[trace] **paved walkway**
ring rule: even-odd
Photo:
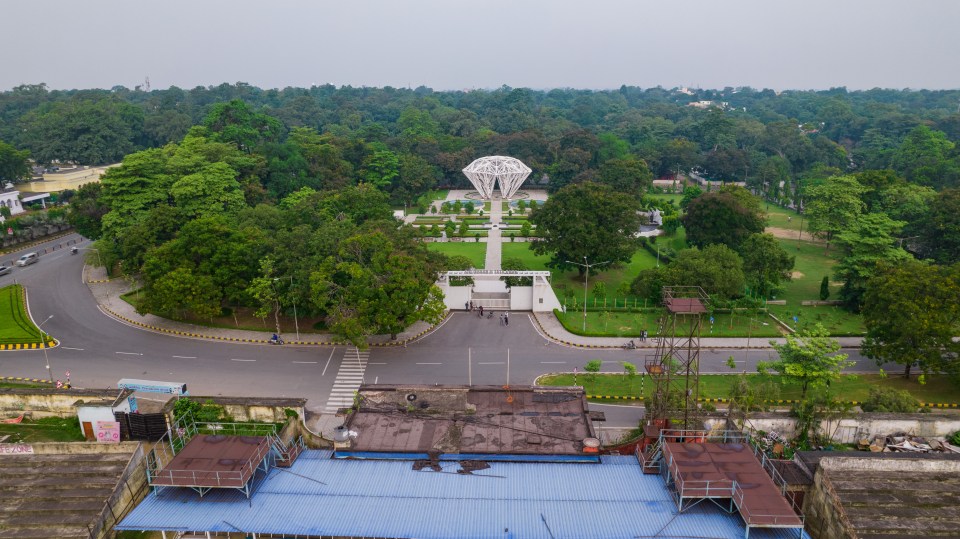
[[[491,200],[490,222],[497,228],[490,228],[488,234],[488,243],[485,258],[485,269],[490,270],[500,270],[502,257],[502,233],[499,227],[502,222],[503,211],[502,210],[502,201],[499,197]]]
[[[121,278],[107,280],[105,268],[99,267],[85,266],[83,276],[100,308],[105,313],[127,323],[159,333],[166,333],[186,337],[235,342],[267,343],[274,330],[257,331],[201,326],[162,318],[151,314],[139,315],[133,307],[119,296],[136,289],[139,285]],[[433,326],[423,322],[418,322],[398,335],[396,340],[391,340],[389,335],[372,336],[369,340],[370,344],[376,346],[402,345],[427,333]],[[314,345],[322,345],[345,344],[328,334],[300,332],[300,341],[296,340],[294,334],[284,334],[284,340],[289,344]]]
[[[537,323],[539,332],[554,341],[571,346],[589,348],[621,348],[629,339],[625,337],[586,337],[577,335],[567,331],[553,313],[534,313],[534,319]],[[700,340],[702,348],[736,349],[771,349],[770,340],[780,343],[786,342],[783,338],[772,339],[768,337],[737,338],[702,337]],[[862,337],[840,337],[836,339],[843,348],[860,348]],[[636,338],[632,339],[638,348],[655,348],[658,342],[652,336],[642,343]]]

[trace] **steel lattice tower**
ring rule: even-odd
[[[709,296],[698,286],[673,286],[663,288],[663,304],[666,311],[660,320],[656,354],[645,359],[645,369],[654,379],[655,391],[647,410],[647,417],[663,428],[702,429],[699,404],[699,384],[700,338],[702,323],[702,315],[706,312]]]

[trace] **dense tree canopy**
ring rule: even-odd
[[[955,340],[960,322],[960,265],[946,266],[929,265],[918,262],[909,263],[885,266],[870,279],[864,299],[863,312],[867,333],[863,346],[863,353],[881,363],[892,362],[904,365],[904,375],[909,376],[913,365],[925,373],[947,372],[960,376],[960,344]]]
[[[740,251],[742,244],[750,235],[763,232],[766,222],[758,200],[743,188],[735,187],[726,187],[717,192],[705,193],[693,199],[687,204],[686,213],[682,220],[687,232],[687,241],[692,245],[702,247],[713,244],[723,244],[736,251]]]
[[[579,268],[582,275],[586,267],[573,264],[586,262],[590,264],[628,262],[637,248],[635,233],[639,230],[640,222],[638,214],[639,203],[636,198],[623,196],[606,185],[588,182],[564,187],[533,212],[530,221],[535,225],[542,239],[531,244],[531,249],[538,254],[546,254],[552,257],[548,265],[557,269]]]

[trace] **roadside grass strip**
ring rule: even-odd
[[[908,391],[918,402],[918,407],[933,408],[960,408],[960,389],[946,376],[927,376],[924,384],[918,383],[915,377],[909,380],[897,375],[862,374],[858,375],[845,375],[831,385],[831,394],[848,400],[843,401],[857,406],[869,398],[869,388],[882,387]],[[562,373],[541,376],[536,380],[536,385],[553,386],[582,386],[588,399],[607,400],[640,401],[650,398],[655,390],[655,378],[645,374],[628,375],[611,373],[585,374]],[[728,403],[730,392],[739,376],[733,374],[700,374],[699,402],[710,403]],[[789,405],[801,402],[801,387],[798,383],[775,376],[752,374],[747,376],[752,386],[768,382],[777,390],[765,401],[777,405]]]
[[[10,285],[0,289],[0,350],[13,350],[37,348],[42,348],[43,341],[40,330],[36,327],[27,314],[26,305],[26,294],[22,285]],[[53,344],[52,338],[47,344],[48,347]]]

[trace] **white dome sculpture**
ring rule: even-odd
[[[495,185],[499,183],[502,198],[510,199],[516,192],[532,170],[516,158],[501,156],[488,156],[477,159],[464,168],[463,172],[480,194],[483,199],[492,199]]]

